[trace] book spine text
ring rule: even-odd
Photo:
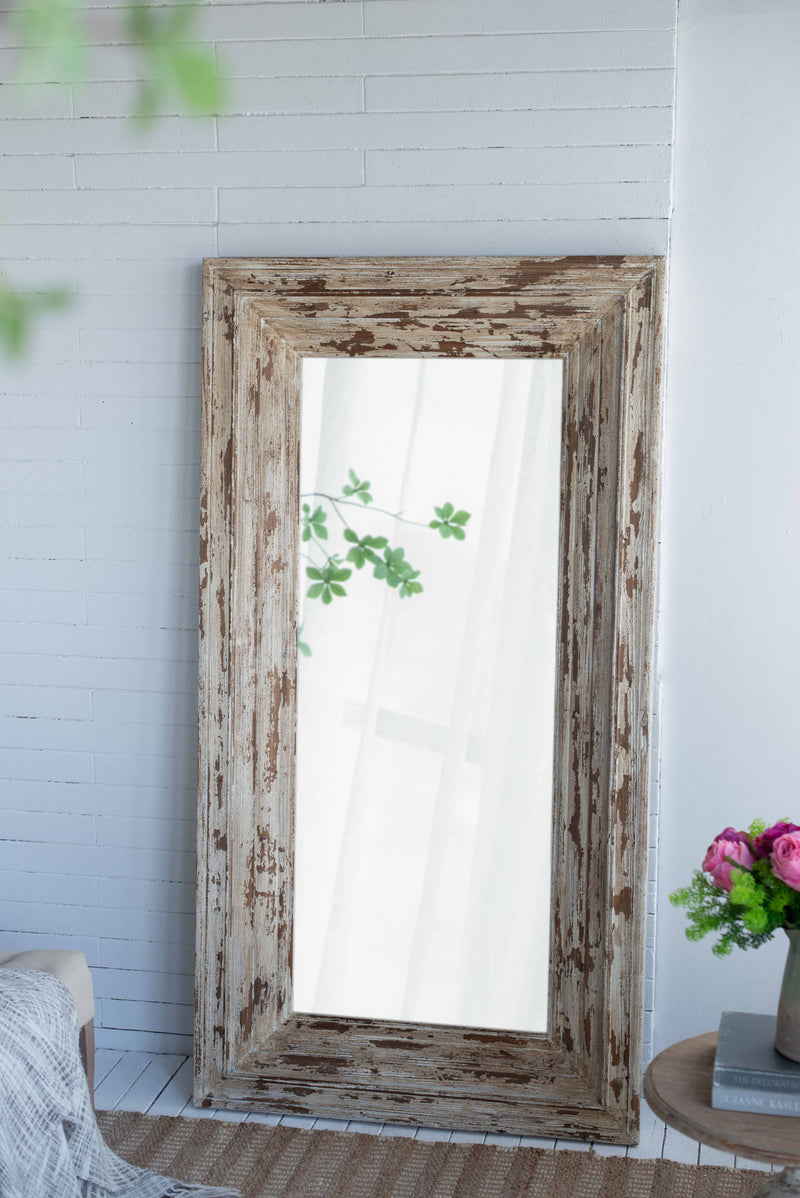
[[[718,1067],[714,1069],[713,1081],[714,1085],[721,1085],[748,1090],[767,1090],[784,1094],[800,1095],[800,1077],[786,1074],[764,1073],[727,1067]]]
[[[752,1113],[775,1114],[789,1116],[800,1116],[800,1094],[782,1094],[761,1089],[743,1089],[714,1084],[712,1090],[712,1105],[713,1109],[734,1110]]]

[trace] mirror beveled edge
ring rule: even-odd
[[[628,1143],[637,1142],[641,1069],[644,929],[647,881],[647,814],[662,343],[663,259],[649,257],[557,258],[211,259],[204,266],[203,451],[201,513],[199,806],[194,1100],[198,1105],[302,1113]],[[556,722],[550,1012],[548,1034],[540,1035],[304,1015],[291,1010],[291,964],[298,415],[302,355],[564,357],[565,377],[561,531],[562,588]]]

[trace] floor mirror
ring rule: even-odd
[[[641,1065],[655,537],[660,412],[662,261],[643,257],[590,258],[214,259],[205,263],[195,1101],[201,1105],[629,1143],[637,1137]]]

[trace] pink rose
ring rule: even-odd
[[[774,842],[772,847],[771,866],[773,874],[793,889],[800,891],[800,832],[793,831],[778,837]]]
[[[767,857],[771,855],[774,842],[780,837],[787,833],[800,831],[800,826],[782,821],[773,825],[756,837],[753,843],[753,849],[758,857]]]
[[[730,825],[714,838],[715,841],[719,841],[724,840],[732,842],[739,842],[745,844],[748,848],[752,848],[749,836],[747,832],[737,830]],[[793,830],[787,826],[782,829],[784,831]]]
[[[718,888],[728,891],[732,890],[733,882],[730,871],[735,868],[751,869],[755,860],[745,839],[726,839],[724,833],[712,842],[708,849],[702,865],[703,871],[711,875],[713,882]],[[800,888],[800,846],[798,852],[798,888]]]

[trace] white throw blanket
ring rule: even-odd
[[[121,1160],[106,1146],[96,1122],[79,1053],[76,1005],[66,986],[50,974],[32,970],[4,968],[0,970],[0,1198],[154,1198],[230,1198],[236,1191],[192,1186],[132,1166]]]

